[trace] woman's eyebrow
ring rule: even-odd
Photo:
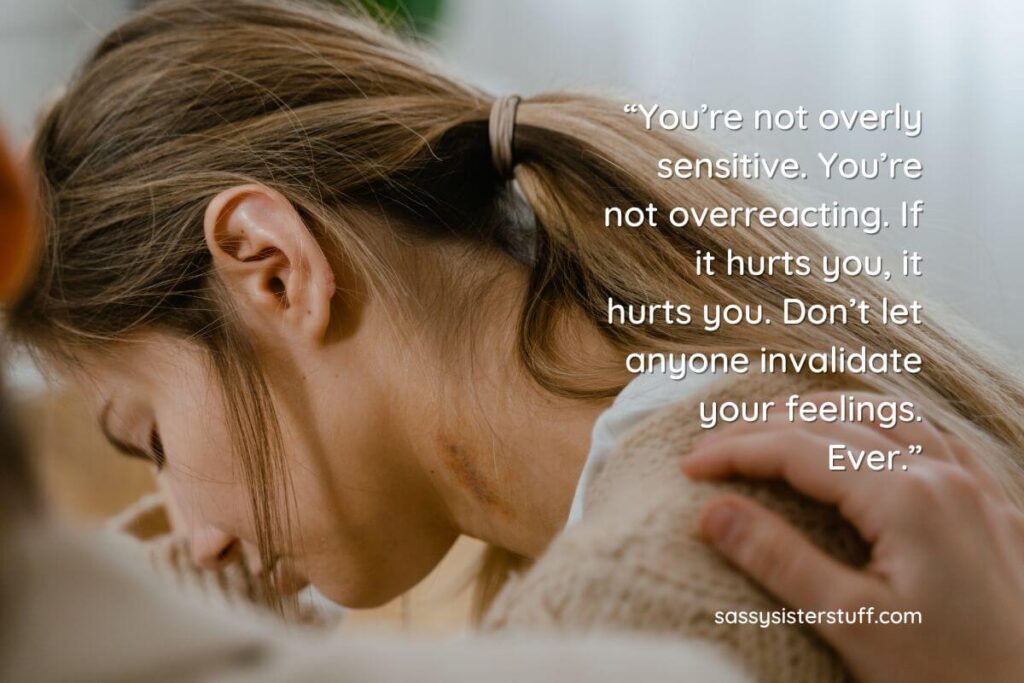
[[[99,424],[102,434],[111,445],[119,452],[124,455],[149,460],[151,459],[148,453],[137,447],[127,443],[114,436],[109,424],[109,415],[111,411],[113,403],[112,401],[107,401],[99,417]]]

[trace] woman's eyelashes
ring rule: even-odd
[[[165,463],[165,453],[162,441],[160,437],[159,432],[155,426],[151,429],[150,436],[150,458],[158,470],[162,469]]]
[[[108,422],[112,404],[108,402],[101,414],[99,420],[100,429],[107,440],[117,451],[126,456],[150,461],[159,471],[165,465],[165,454],[162,442],[155,424],[150,431],[148,449],[127,442],[119,438],[115,434]]]

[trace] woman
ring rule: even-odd
[[[138,570],[136,554],[112,539],[64,528],[50,516],[34,482],[30,457],[12,420],[12,411],[0,386],[0,537],[5,551],[0,568],[0,680],[39,683],[78,681],[163,681],[273,683],[353,680],[475,682],[485,677],[492,681],[621,681],[642,666],[649,681],[712,681],[743,683],[750,680],[704,643],[644,642],[634,638],[569,638],[554,642],[534,638],[416,642],[410,638],[366,637],[322,639],[309,632],[289,630],[239,605],[231,612],[177,590]],[[0,306],[6,308],[19,292],[32,265],[33,226],[30,197],[0,139]]]
[[[185,606],[163,586],[147,584],[103,555],[98,543],[87,544],[39,522],[39,508],[27,458],[12,426],[0,419],[0,480],[4,493],[0,515],[0,534],[18,564],[0,567],[0,591],[7,619],[0,663],[3,678],[26,681],[100,677],[145,680],[166,676],[168,657],[193,662],[192,670],[178,675],[223,680],[233,673],[245,681],[349,678],[366,669],[378,680],[404,680],[430,672],[438,680],[477,680],[483,671],[509,680],[622,679],[643,666],[646,679],[723,681],[742,678],[696,644],[668,649],[638,642],[618,643],[608,640],[487,643],[478,639],[454,645],[415,649],[398,641],[301,644],[268,626],[256,633],[197,606]],[[888,496],[862,479],[844,480],[839,490],[825,486],[809,456],[816,452],[802,428],[778,424],[764,427],[763,449],[749,449],[749,431],[732,428],[684,461],[684,471],[694,477],[744,472],[762,476],[780,471],[805,493],[829,500],[857,495],[884,513],[883,537],[876,542],[888,550],[877,558],[902,572],[860,576],[832,563],[773,514],[730,496],[711,501],[701,521],[714,545],[774,593],[805,609],[827,609],[831,588],[869,590],[878,604],[947,611],[951,604],[960,610],[937,622],[938,628],[904,631],[900,640],[871,629],[821,630],[864,681],[886,681],[897,668],[906,675],[908,653],[927,653],[915,680],[935,681],[937,671],[960,679],[1019,680],[1024,673],[1024,663],[1014,650],[1024,631],[1013,605],[1024,603],[1024,584],[1018,556],[1024,544],[1024,514],[1007,504],[999,486],[962,445],[949,436],[936,442],[928,425],[902,425],[886,435],[896,443],[927,442],[939,457],[923,463],[925,470],[941,470],[941,475],[915,479],[915,495]],[[30,264],[30,203],[4,151],[0,146],[0,260],[0,299],[5,305],[18,293]],[[77,658],[51,627],[57,623],[77,625],[88,623],[75,639],[92,638],[86,650],[94,654],[113,645],[108,657]],[[917,523],[934,510],[932,495],[953,484],[959,493],[943,509],[947,517],[921,528]],[[967,583],[985,587],[968,600],[949,601]],[[709,521],[720,517],[723,505],[728,507],[728,533]],[[771,557],[791,558],[789,572],[776,572]],[[126,583],[144,589],[135,600],[124,601]],[[977,543],[966,567],[963,563],[965,543]],[[863,446],[878,436],[865,429],[860,435]],[[109,606],[116,603],[128,609],[115,615]],[[260,666],[252,666],[252,653],[260,652]],[[133,627],[127,635],[120,627],[129,620]],[[976,624],[987,625],[993,630],[979,633]],[[64,601],[61,588],[76,597]],[[51,626],[33,632],[32,623]]]
[[[692,512],[713,487],[695,487],[669,473],[696,433],[692,384],[678,383],[666,409],[617,450],[587,490],[583,521],[561,536],[596,419],[630,380],[622,359],[634,351],[806,351],[838,346],[919,351],[927,364],[921,374],[874,378],[736,377],[714,385],[715,396],[737,400],[828,387],[866,387],[914,397],[922,413],[977,443],[1015,496],[1020,484],[1018,461],[1008,449],[1024,447],[1021,389],[931,323],[907,328],[739,326],[709,334],[677,324],[602,325],[608,302],[764,303],[767,316],[780,319],[784,297],[831,305],[855,297],[877,302],[887,291],[864,280],[826,286],[813,278],[698,277],[692,262],[696,250],[753,257],[787,252],[819,257],[829,250],[807,230],[616,230],[599,226],[603,206],[758,206],[768,202],[743,183],[707,179],[672,185],[652,178],[652,159],[698,156],[688,141],[638,130],[605,101],[558,95],[502,102],[492,117],[492,99],[429,68],[422,53],[369,25],[324,8],[278,2],[172,0],[153,4],[107,37],[43,120],[34,145],[46,230],[42,273],[11,317],[20,336],[86,386],[110,440],[126,453],[150,459],[199,560],[214,567],[243,553],[287,595],[308,581],[334,600],[352,606],[378,605],[425,577],[461,533],[492,543],[491,589],[511,559],[544,557],[489,616],[491,626],[626,627],[720,638],[770,681],[842,675],[831,655],[796,628],[744,637],[707,624],[704,595],[679,590],[678,574],[638,583],[636,573],[663,566],[726,581],[731,600],[765,599],[701,546],[679,541],[679,512]],[[864,551],[848,528],[775,490],[764,492],[836,552],[855,560]],[[811,661],[796,674],[772,658],[780,642],[802,654],[786,661]],[[593,610],[594,596],[618,595],[626,609]],[[619,562],[629,546],[645,548],[641,565]],[[663,606],[655,618],[641,606]],[[675,517],[672,534],[659,522]]]

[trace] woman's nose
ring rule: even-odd
[[[237,560],[241,551],[241,545],[237,537],[226,533],[214,527],[203,527],[192,530],[191,547],[193,559],[199,566],[208,569],[221,569]]]

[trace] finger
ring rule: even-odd
[[[719,427],[702,438],[699,443],[712,442],[726,436],[755,433],[765,428],[787,424],[804,425],[813,430],[829,429],[837,425],[863,425],[872,429],[896,443],[902,450],[913,444],[921,445],[923,453],[928,456],[953,462],[955,457],[943,433],[929,421],[920,416],[913,422],[899,422],[894,426],[886,428],[881,425],[887,423],[881,419],[882,411],[886,404],[900,403],[899,399],[889,396],[864,392],[850,392],[828,391],[813,393],[801,398],[799,403],[821,407],[828,404],[839,406],[853,398],[862,408],[855,414],[849,412],[848,419],[841,421],[837,419],[827,420],[814,413],[807,414],[815,419],[799,419],[800,412],[795,413],[797,418],[790,421],[790,413],[786,406],[788,396],[779,396],[773,401],[774,406],[768,410],[764,419],[756,422],[745,422]],[[863,415],[865,419],[852,419],[857,415]]]
[[[862,461],[861,466],[867,466],[873,470],[879,467],[895,467],[900,471],[908,470],[914,459],[905,457],[911,455],[911,446],[928,440],[923,436],[915,441],[894,440],[889,433],[877,429],[872,425],[864,422],[848,423],[784,423],[774,427],[775,431],[805,430],[818,436],[834,445],[842,447],[840,453],[852,452],[856,457],[864,458],[864,454],[876,452],[885,456],[884,463]],[[952,449],[947,443],[940,448],[930,452],[924,445],[920,453],[922,457],[927,456],[933,461],[957,465]],[[766,435],[772,427],[766,426],[765,430],[749,433]],[[892,458],[888,457],[891,452],[895,454]],[[840,463],[843,467],[847,467],[846,463]],[[851,460],[849,467],[854,466]],[[945,438],[937,441],[945,442]]]
[[[890,471],[875,472],[849,469],[838,471],[830,468],[828,461],[831,440],[803,429],[790,429],[766,434],[749,434],[726,438],[702,446],[683,459],[682,470],[688,476],[695,479],[714,479],[738,476],[762,479],[782,479],[800,493],[822,502],[838,506],[841,512],[869,542],[878,536],[877,506],[871,503],[885,494],[880,478],[896,474]]]
[[[733,564],[783,602],[793,607],[813,610],[829,608],[837,595],[868,594],[874,580],[845,565],[826,554],[783,518],[751,500],[736,495],[727,495],[710,501],[704,508],[699,522],[701,535]]]
[[[917,414],[913,422],[901,421],[890,427],[883,427],[880,420],[865,420],[861,423],[885,434],[891,439],[899,443],[905,447],[912,444],[920,445],[925,456],[950,462],[956,462],[955,456],[946,435],[936,425],[921,414]],[[887,403],[899,404],[901,400],[894,397],[860,392],[853,394],[860,403],[875,405],[876,416],[880,414],[883,405]],[[919,413],[919,408],[915,403],[914,410]]]
[[[890,427],[882,426],[889,423],[882,419],[883,411],[888,405],[898,405],[902,400],[892,396],[863,392],[817,392],[806,397],[804,401],[820,406],[826,403],[836,403],[852,399],[861,407],[857,412],[865,417],[859,420],[849,420],[848,424],[858,424],[872,429],[898,444],[904,449],[911,445],[920,445],[924,455],[950,462],[955,462],[953,451],[944,434],[930,421],[918,414],[912,422],[901,421]]]
[[[888,438],[886,434],[878,431],[865,424],[859,423],[791,423],[785,422],[773,426],[774,430],[781,432],[796,430],[805,430],[816,435],[832,444],[838,444],[853,449],[866,451],[877,450],[883,452],[891,450],[903,451],[906,446]]]

